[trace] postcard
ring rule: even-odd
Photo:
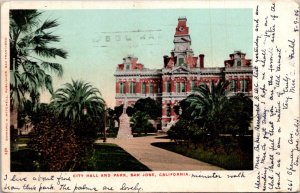
[[[1,191],[7,192],[201,192],[300,192],[299,159],[300,155],[299,136],[299,5],[294,1],[207,1],[129,1],[8,1],[1,4]]]

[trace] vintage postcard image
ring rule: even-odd
[[[160,1],[41,2],[16,2],[3,3],[1,9],[1,191],[6,192],[149,192],[264,191],[299,191],[299,5],[292,1],[261,2],[245,1],[242,5],[236,1]]]

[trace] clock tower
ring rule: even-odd
[[[174,37],[174,48],[172,51],[172,53],[177,59],[176,65],[179,66],[184,65],[184,59],[189,56],[193,56],[193,52],[191,48],[190,49],[191,43],[191,39],[189,33],[189,26],[188,28],[186,24],[187,20],[186,18],[179,17],[181,18],[178,18],[178,23]]]

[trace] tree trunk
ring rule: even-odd
[[[10,128],[11,128],[10,130],[11,134],[10,132],[11,137],[10,138],[12,147],[11,145],[11,147],[13,151],[18,151],[18,146],[17,139],[19,134],[18,131],[18,111],[16,107],[12,107],[14,108],[11,108],[10,113]]]
[[[11,108],[10,113],[10,126],[14,128],[15,129],[19,128],[18,127],[17,123],[18,121],[18,111],[16,107],[12,107],[14,108]]]

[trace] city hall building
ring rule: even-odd
[[[149,97],[162,102],[162,111],[161,124],[162,130],[168,130],[170,127],[178,118],[173,109],[174,106],[191,94],[193,88],[204,83],[209,84],[213,80],[215,84],[222,79],[230,82],[229,89],[234,93],[238,92],[243,93],[252,98],[252,71],[251,60],[245,58],[246,54],[239,51],[229,54],[229,59],[224,61],[224,67],[207,68],[204,61],[205,55],[203,54],[195,55],[191,47],[191,38],[189,32],[189,27],[186,26],[187,18],[179,18],[174,37],[174,48],[171,52],[170,56],[163,56],[163,69],[151,69],[145,68],[143,64],[139,63],[137,57],[129,56],[123,58],[123,63],[118,64],[115,74],[116,80],[116,105],[124,104],[126,100],[128,106],[133,104],[139,99]]]

